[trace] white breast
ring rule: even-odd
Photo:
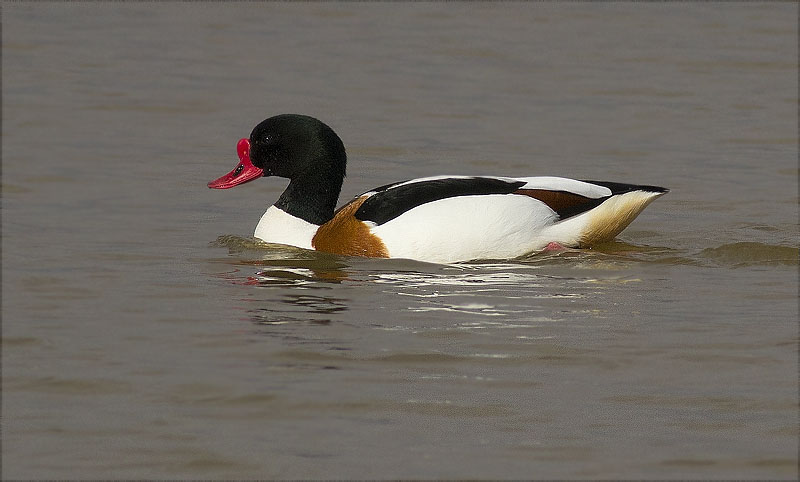
[[[270,206],[262,216],[254,232],[254,236],[266,242],[284,244],[307,249],[313,249],[311,243],[314,235],[319,227],[302,219],[293,216],[274,206]]]

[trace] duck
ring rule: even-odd
[[[611,240],[630,224],[652,201],[668,192],[664,187],[603,181],[578,180],[551,176],[518,177],[453,175],[439,175],[395,182],[366,191],[335,210],[346,173],[347,156],[342,140],[328,125],[313,117],[297,114],[282,114],[268,118],[255,126],[249,137],[237,141],[239,162],[233,170],[208,184],[211,189],[227,189],[264,177],[276,176],[289,179],[289,184],[274,204],[267,208],[255,228],[254,237],[267,242],[348,256],[409,259],[443,264],[482,260],[504,260],[518,258],[555,248],[587,248]]]

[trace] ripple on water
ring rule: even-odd
[[[786,266],[798,266],[800,251],[795,247],[772,245],[756,242],[738,242],[725,244],[714,248],[706,248],[700,252],[699,256],[724,266],[732,267],[785,265]]]
[[[396,265],[384,265],[373,267],[388,272],[374,280],[380,282],[397,281],[414,285],[432,283],[469,286],[483,283],[510,282],[529,282],[528,274],[516,273],[519,269],[558,265],[578,269],[621,270],[633,262],[648,262],[662,264],[708,266],[708,262],[725,267],[792,265],[800,265],[800,251],[797,247],[756,242],[735,242],[696,251],[656,246],[637,245],[615,240],[589,249],[570,249],[559,252],[534,253],[515,260],[501,261],[483,261],[445,265],[422,263],[409,260],[380,260],[385,263],[396,261]],[[310,281],[341,281],[345,277],[340,270],[351,268],[351,258],[288,246],[263,242],[257,238],[223,234],[209,244],[213,247],[227,248],[230,255],[236,255],[235,264],[266,267],[258,273],[263,284],[283,283],[300,284]],[[451,268],[443,276],[427,273],[420,275],[426,266]],[[457,276],[457,271],[478,270],[480,274]],[[222,262],[231,263],[231,258],[223,258]]]
[[[456,320],[456,324],[446,323],[442,325],[458,330],[475,330],[512,328],[556,321],[551,310],[541,304],[549,300],[579,300],[593,293],[618,285],[641,282],[638,278],[631,278],[625,271],[631,264],[644,261],[641,256],[653,257],[665,252],[662,248],[639,247],[620,242],[609,243],[598,250],[569,250],[531,255],[519,260],[485,261],[444,265],[418,262],[413,260],[352,258],[262,242],[254,238],[226,235],[218,238],[211,246],[227,248],[232,256],[211,261],[255,268],[237,268],[213,275],[237,284],[268,288],[332,289],[332,283],[363,287],[358,295],[371,299],[391,299],[402,306],[401,311],[424,314],[433,323]],[[332,323],[346,304],[332,300],[317,291],[321,301],[305,302],[299,299],[269,298],[278,302],[249,312],[259,325],[289,325],[297,323]],[[382,329],[397,329],[396,325],[380,323]],[[402,328],[413,330],[420,328],[415,325]],[[576,303],[570,309],[580,309]]]

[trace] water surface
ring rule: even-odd
[[[2,359],[2,478],[521,478],[797,478],[798,386],[797,6],[793,4],[258,4],[5,3],[3,7]],[[439,174],[557,175],[662,185],[672,191],[652,204],[617,240],[595,249],[453,265],[340,257],[259,243],[249,237],[261,213],[285,188],[285,179],[266,179],[227,191],[210,191],[204,184],[234,167],[236,142],[264,117],[286,112],[315,115],[333,127],[346,142],[350,163],[341,201],[390,181]]]

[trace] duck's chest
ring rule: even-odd
[[[300,218],[293,216],[274,206],[270,206],[262,216],[255,229],[254,236],[266,242],[273,243],[284,244],[312,250],[312,240],[319,227]]]

